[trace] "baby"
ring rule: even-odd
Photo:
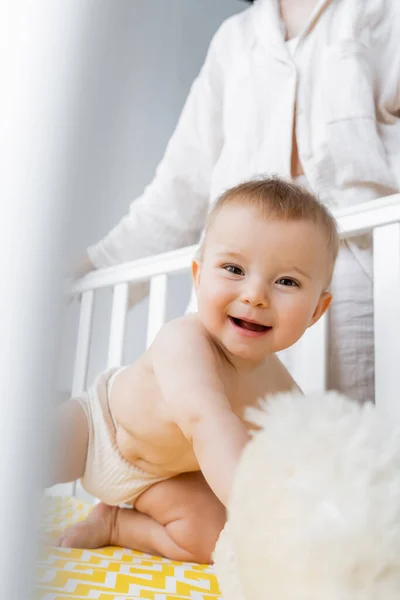
[[[225,511],[236,466],[251,429],[245,418],[245,410],[267,395],[292,390],[296,384],[275,354],[295,343],[326,311],[331,301],[328,289],[338,249],[338,236],[334,219],[315,197],[299,187],[276,178],[247,182],[225,192],[209,215],[199,257],[193,261],[192,271],[199,312],[169,322],[161,330],[150,348],[132,365],[103,373],[81,398],[71,399],[60,406],[59,456],[56,483],[79,479],[88,492],[102,500],[85,520],[66,531],[59,541],[59,545],[90,548],[108,545],[119,545],[181,561],[208,562],[225,520]]]

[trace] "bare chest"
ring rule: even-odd
[[[233,411],[241,420],[245,421],[245,413],[247,408],[257,406],[260,400],[266,396],[266,386],[259,380],[249,377],[237,377],[236,374],[228,374],[224,379],[224,384],[227,396]]]
[[[276,393],[292,390],[295,384],[292,378],[286,370],[281,364],[279,360],[274,357],[268,365],[254,372],[236,373],[231,369],[225,371],[222,375],[227,396],[229,399],[233,412],[245,422],[245,416],[246,408],[258,406],[260,401]]]
[[[319,0],[280,0],[279,4],[280,6],[280,15],[286,29],[286,39],[290,40],[300,35],[306,27],[312,13]]]

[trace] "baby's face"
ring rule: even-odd
[[[323,314],[330,302],[330,293],[324,292],[329,276],[331,262],[323,231],[310,222],[267,220],[254,208],[232,204],[225,207],[217,214],[206,237],[201,260],[194,265],[194,280],[197,293],[199,316],[205,326],[230,355],[257,362],[269,355],[293,345],[313,323]]]

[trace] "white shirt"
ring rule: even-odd
[[[277,0],[259,0],[248,9],[224,22],[212,40],[206,60],[191,89],[177,126],[153,180],[141,196],[132,203],[128,214],[102,241],[88,249],[90,258],[98,268],[190,245],[198,241],[210,204],[227,188],[260,174],[277,174],[290,178],[293,116],[296,106],[296,134],[300,161],[312,190],[330,207],[347,206],[396,192],[400,185],[400,3],[396,0],[320,0],[303,32],[289,50],[282,33]]]

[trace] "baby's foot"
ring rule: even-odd
[[[96,505],[86,519],[67,528],[60,537],[56,545],[60,547],[77,548],[100,548],[111,544],[111,536],[117,509],[117,507],[112,507],[101,503]]]

